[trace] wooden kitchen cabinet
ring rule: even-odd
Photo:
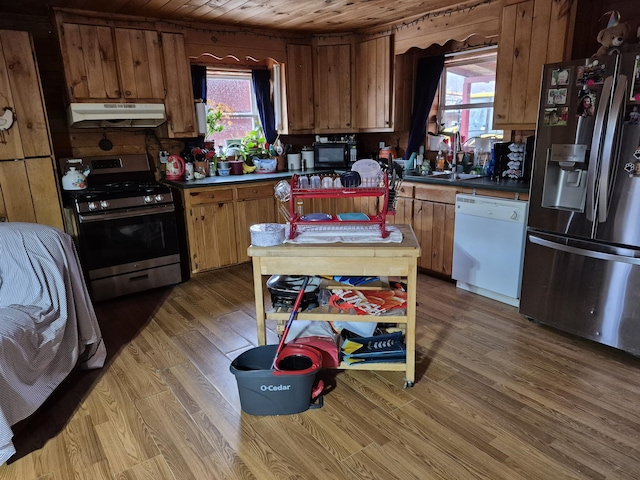
[[[392,35],[388,35],[377,38],[356,42],[356,124],[359,131],[391,131],[393,126],[391,121],[392,101]]]
[[[455,197],[458,192],[456,187],[416,184],[414,188],[413,219],[413,227],[423,252],[418,260],[419,267],[450,277],[452,273],[452,264],[454,241]]]
[[[502,9],[501,29],[498,50],[493,128],[520,130],[534,130],[536,125],[543,64],[564,61],[570,48],[568,38],[577,2],[570,0],[529,0],[516,3],[510,2]]]
[[[64,230],[61,207],[53,157],[39,157],[10,161],[0,161],[0,221],[38,223],[52,226]]]
[[[0,119],[0,221],[40,223],[63,229],[62,212],[55,163],[53,159],[48,125],[40,81],[31,38],[28,32],[0,30],[0,103],[1,112]]]
[[[314,100],[313,61],[312,46],[308,44],[287,44],[287,63],[286,67],[287,79],[286,83],[288,131],[289,134],[303,134],[313,133],[315,125],[314,112]]]
[[[183,34],[169,33],[162,33],[162,52],[164,60],[166,91],[165,104],[167,119],[165,126],[167,138],[190,138],[198,136],[193,95],[193,89],[190,72],[190,63],[187,53]]]
[[[248,185],[236,187],[235,200],[236,236],[238,263],[242,263],[250,260],[248,255],[247,250],[251,243],[250,232],[251,225],[263,223],[274,223],[277,217],[276,206],[276,200],[274,194],[274,182],[269,183]]]
[[[74,102],[101,100],[144,101],[164,101],[165,87],[163,79],[162,56],[158,33],[153,30],[144,30],[125,28],[116,28],[104,25],[80,24],[58,21],[58,30],[69,99]]]
[[[274,189],[275,182],[261,182],[249,185],[190,188],[181,190],[182,199],[184,208],[191,273],[197,273],[248,261],[247,249],[250,244],[250,226],[257,223],[272,223],[276,221],[276,213]]]
[[[315,109],[315,124],[317,133],[346,133],[355,131],[353,117],[354,106],[352,93],[353,89],[352,64],[354,41],[344,43],[330,44],[316,44],[314,93]]]

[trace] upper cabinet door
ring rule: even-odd
[[[121,80],[121,94],[126,99],[140,99],[163,100],[165,96],[165,89],[162,72],[162,56],[158,33],[156,31],[118,28],[114,29],[117,58]]]
[[[379,130],[391,129],[391,106],[392,62],[391,35],[356,43],[356,66],[357,126],[359,130]]]
[[[48,125],[37,67],[29,34],[25,32],[0,30],[0,160],[17,159],[52,155],[48,129]]]
[[[571,0],[530,0],[505,6],[502,11],[501,32],[499,41],[496,80],[496,91],[494,105],[494,128],[500,128],[522,130],[534,130],[536,125],[543,64],[563,61],[569,48],[567,37],[572,18],[575,14],[576,3]]]
[[[165,86],[163,78],[162,57],[159,35],[156,31],[124,28],[115,28],[108,26],[75,24],[64,22],[59,27],[62,56],[70,101],[109,100],[122,100],[163,101],[165,96]]]
[[[311,45],[299,44],[287,44],[287,53],[286,76],[288,133],[311,133],[315,126],[314,122],[313,79],[313,58]]]
[[[166,127],[168,137],[173,138],[194,137],[198,135],[196,129],[195,110],[189,60],[186,50],[184,35],[176,33],[162,33],[162,52],[164,59],[164,65],[166,88],[165,104],[167,117]]]
[[[325,45],[318,45],[316,51],[316,81],[314,86],[315,94],[315,106],[316,130],[320,133],[346,132],[355,131],[352,116],[352,78],[351,74],[352,52],[352,43]]]
[[[77,101],[95,99],[118,99],[122,97],[119,83],[114,40],[111,27],[106,26],[86,25],[63,23],[59,27],[62,56],[69,97],[72,102]]]

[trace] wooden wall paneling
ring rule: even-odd
[[[29,184],[36,223],[49,225],[64,230],[60,193],[58,187],[58,180],[53,157],[42,157],[26,160],[24,163]]]
[[[165,89],[162,72],[162,58],[158,32],[149,30],[115,28],[114,33],[123,94],[124,98],[147,99],[154,99],[163,100],[165,96]]]
[[[25,222],[36,223],[36,218],[25,165],[25,160],[18,160],[14,161],[0,161],[0,188],[2,188],[3,197],[8,220],[16,222]]]
[[[8,31],[0,31],[0,108],[4,112],[4,108],[10,107],[15,115],[16,109],[15,100],[12,93],[11,82],[9,76],[9,65],[3,53],[5,49],[9,49],[13,39],[13,35]],[[0,133],[0,159],[8,160],[24,157],[22,142],[19,125],[20,124],[16,123],[9,129]]]
[[[5,64],[14,104],[15,124],[12,128],[4,134],[5,140],[10,136],[19,140],[22,144],[22,154],[13,158],[44,156],[51,156],[51,147],[48,126],[38,71],[33,50],[31,39],[27,32],[5,32],[1,32],[2,46],[5,60]],[[0,108],[4,106],[0,104]]]
[[[504,2],[499,0],[486,4],[478,5],[472,10],[433,17],[399,30],[395,33],[394,46],[394,51],[396,55],[406,52],[413,47],[422,48],[427,48],[434,44],[443,45],[449,40],[465,40],[474,35],[486,38],[490,42],[495,42],[500,32],[500,13]]]

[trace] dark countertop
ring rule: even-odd
[[[294,173],[308,175],[316,173],[322,174],[333,173],[326,170],[307,170],[303,172],[282,172],[266,174],[250,174],[208,177],[200,180],[182,181],[174,181],[163,179],[162,182],[173,187],[180,189],[200,188],[205,187],[240,185],[273,180],[289,180]],[[446,180],[431,176],[421,176],[408,174],[404,176],[404,181],[446,186],[452,186],[521,193],[529,193],[529,184],[524,182],[511,179],[497,181],[487,177],[480,177],[461,180]]]
[[[522,193],[529,193],[529,183],[511,179],[506,179],[499,181],[486,177],[480,177],[461,180],[450,180],[438,179],[437,177],[412,175],[409,174],[404,177],[404,181],[446,186],[456,186],[460,187],[511,192]]]
[[[162,182],[173,187],[180,189],[199,188],[206,187],[232,185],[236,186],[240,184],[247,184],[251,183],[275,180],[289,180],[294,174],[302,174],[306,175],[316,173],[332,173],[325,170],[305,170],[305,171],[269,173],[255,173],[239,175],[220,176],[206,177],[200,180],[192,180],[188,181],[182,180],[178,181],[174,181],[163,179]]]

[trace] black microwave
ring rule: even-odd
[[[350,142],[316,142],[314,145],[314,168],[323,169],[348,169],[350,164],[357,160],[357,144]]]

